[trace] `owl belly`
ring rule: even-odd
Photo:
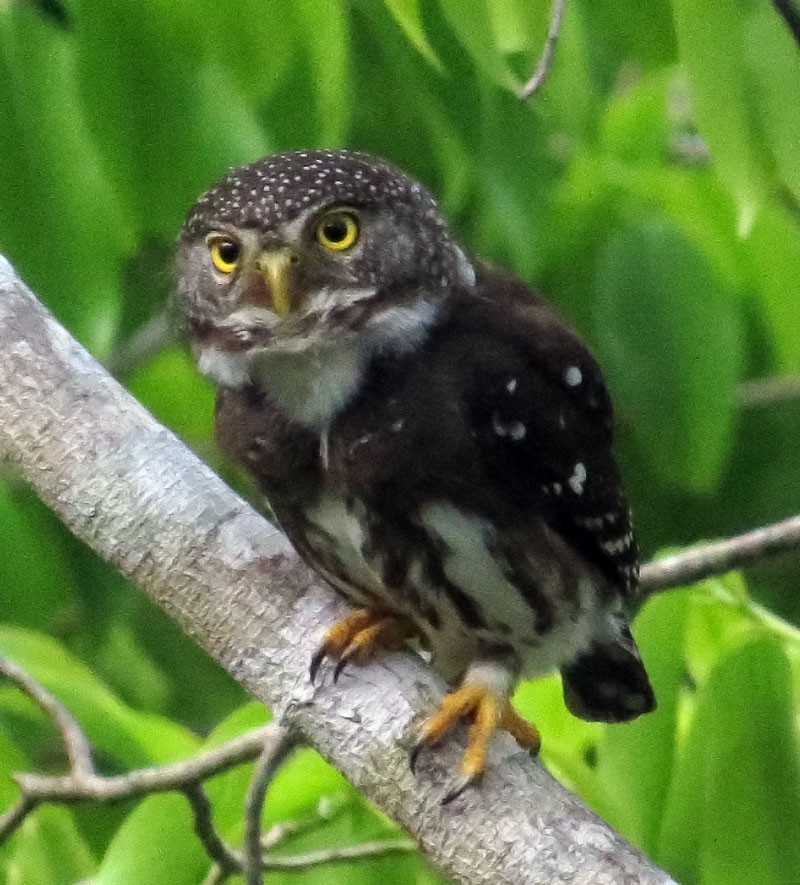
[[[428,501],[412,515],[393,519],[369,512],[363,503],[328,487],[302,509],[302,519],[290,521],[295,530],[286,529],[301,554],[354,605],[390,610],[413,620],[433,656],[433,663],[449,681],[458,679],[469,664],[484,653],[505,651],[520,674],[531,676],[551,671],[587,648],[598,629],[596,598],[589,575],[565,574],[557,553],[544,536],[529,544],[523,561],[509,562],[501,535],[484,519],[442,501]],[[565,590],[566,580],[574,585]]]

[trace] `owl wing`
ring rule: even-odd
[[[472,309],[473,332],[483,343],[472,347],[473,366],[463,398],[471,433],[478,447],[487,479],[497,486],[505,499],[523,511],[534,511],[626,594],[634,591],[638,578],[638,551],[631,525],[629,511],[612,448],[613,411],[601,371],[586,347],[550,305],[536,299],[516,279],[494,274],[485,301],[459,313],[463,324]]]

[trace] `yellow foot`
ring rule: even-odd
[[[321,664],[327,657],[336,660],[333,679],[335,684],[344,667],[351,662],[361,665],[371,660],[379,651],[397,649],[418,632],[410,621],[404,618],[381,611],[360,609],[351,613],[331,627],[327,632],[320,647],[313,657],[310,666],[310,677],[313,684]]]
[[[425,748],[436,744],[464,717],[472,717],[466,749],[461,761],[461,776],[456,785],[443,797],[442,804],[446,805],[462,794],[468,787],[480,779],[485,770],[488,745],[492,734],[499,729],[510,733],[521,746],[534,754],[538,753],[541,743],[540,735],[536,727],[519,716],[505,695],[494,692],[486,685],[466,681],[461,687],[445,696],[437,712],[422,725],[418,740],[410,754],[410,765],[414,772],[419,754]]]

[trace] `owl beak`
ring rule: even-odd
[[[260,271],[264,278],[274,312],[281,317],[285,317],[291,312],[291,302],[289,294],[288,277],[289,268],[296,260],[296,255],[288,248],[262,252],[257,262]]]

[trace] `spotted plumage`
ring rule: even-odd
[[[624,614],[637,582],[637,551],[612,449],[612,409],[597,362],[554,309],[516,278],[471,259],[452,237],[437,204],[423,187],[381,160],[348,151],[283,153],[232,172],[194,204],[184,227],[180,244],[178,300],[199,366],[219,384],[215,429],[223,449],[253,475],[278,521],[304,558],[362,612],[331,629],[314,664],[315,673],[325,655],[363,663],[375,649],[416,635],[431,651],[433,663],[456,688],[422,730],[422,743],[438,740],[463,713],[476,717],[459,789],[483,772],[487,739],[494,727],[506,728],[527,747],[539,740],[507,703],[517,679],[561,669],[567,703],[578,716],[614,721],[629,719],[654,708],[654,697]]]

